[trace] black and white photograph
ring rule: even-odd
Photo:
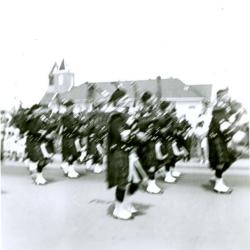
[[[250,180],[249,135],[250,38],[249,34],[250,4],[245,0],[219,0],[215,1],[185,0],[61,0],[43,1],[21,0],[2,1],[0,18],[1,26],[0,65],[1,69],[0,111],[1,145],[1,205],[0,248],[5,250],[169,250],[250,250]]]

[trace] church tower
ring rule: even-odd
[[[59,68],[57,64],[57,63],[54,64],[49,74],[49,83],[48,92],[53,93],[63,93],[69,91],[74,85],[74,73],[70,72],[65,63],[63,59]]]

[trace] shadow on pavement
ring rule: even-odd
[[[208,183],[200,185],[202,186],[202,187],[205,191],[214,192],[213,187],[214,189],[214,183],[210,182]]]

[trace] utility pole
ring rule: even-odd
[[[156,95],[158,100],[159,103],[162,97],[162,89],[161,82],[161,78],[159,75],[156,79],[157,87],[157,91]]]
[[[133,106],[136,107],[136,102],[137,104],[139,96],[138,93],[139,95],[138,91],[138,87],[136,83],[136,81],[134,81],[131,83],[133,87],[134,97],[134,101]]]
[[[86,102],[86,106],[89,107],[91,103],[93,103],[95,99],[95,95],[96,87],[94,83],[92,83],[86,82],[87,86],[87,91]]]

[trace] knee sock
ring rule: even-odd
[[[153,172],[148,172],[149,181],[150,180],[154,180],[155,178],[155,173]]]
[[[38,173],[41,173],[43,169],[46,165],[43,163],[38,163],[37,170]]]
[[[155,178],[156,167],[154,166],[150,167],[147,171],[147,175],[148,173],[149,180],[154,180]]]
[[[74,159],[70,160],[67,161],[70,167],[71,164],[72,166],[75,160]]]
[[[120,202],[123,202],[125,196],[125,192],[126,192],[124,188],[117,187],[116,190],[115,197],[116,195],[116,200]]]
[[[165,171],[168,172],[170,171],[170,164],[166,164],[165,167]]]
[[[221,178],[222,178],[223,171],[221,170],[223,169],[216,169],[215,174],[216,177],[220,179]]]
[[[139,184],[135,183],[131,183],[129,186],[128,190],[128,194],[131,195],[135,193],[138,189],[139,188]]]
[[[222,169],[216,169],[215,176],[218,178],[222,178],[222,174],[232,165],[229,163],[225,163]]]

